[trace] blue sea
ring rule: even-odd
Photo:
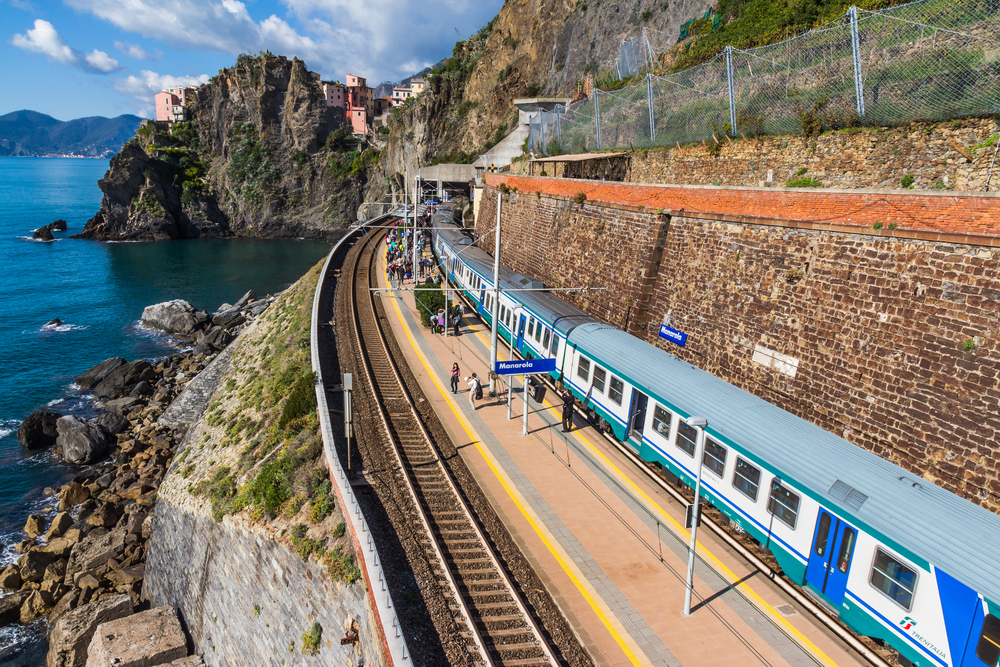
[[[77,391],[72,378],[112,355],[129,359],[162,357],[178,350],[170,339],[137,324],[144,306],[175,298],[186,299],[199,308],[212,311],[225,302],[233,303],[250,288],[262,295],[285,289],[327,253],[330,244],[316,241],[199,240],[152,243],[109,243],[70,239],[99,208],[101,193],[96,183],[108,169],[108,160],[44,158],[0,158],[0,569],[17,559],[11,547],[23,538],[21,531],[28,514],[56,505],[41,490],[67,482],[80,469],[59,462],[50,452],[29,454],[21,449],[15,435],[21,420],[42,405],[60,413],[94,414],[89,395]],[[0,666],[44,665],[46,627],[43,621],[32,628],[10,627],[0,630]],[[56,233],[57,242],[45,243],[31,240],[32,230],[58,219],[68,221],[68,232]],[[64,324],[54,329],[42,326],[58,317]]]

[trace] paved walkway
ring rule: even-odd
[[[435,335],[420,324],[412,292],[383,293],[390,322],[411,368],[472,472],[595,661],[601,665],[709,666],[724,665],[859,665],[866,664],[809,616],[782,597],[781,592],[706,529],[699,534],[693,615],[682,617],[689,534],[683,527],[684,507],[669,497],[577,415],[574,432],[562,434],[559,409],[548,399],[541,405],[529,401],[527,436],[522,436],[523,401],[519,378],[514,389],[510,422],[506,400],[485,398],[474,411],[469,405],[467,384],[461,381],[459,395],[450,393],[448,368],[459,362],[463,378],[473,372],[488,377],[489,331],[478,319],[466,317],[459,337]],[[502,347],[500,359],[509,358]]]

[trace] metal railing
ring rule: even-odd
[[[840,129],[853,126],[892,126],[916,120],[934,121],[1000,113],[1000,0],[919,0],[905,5],[874,12],[851,7],[845,16],[797,37],[767,46],[744,50],[728,47],[714,58],[681,72],[664,76],[649,73],[635,84],[615,90],[601,91],[568,106],[535,113],[530,122],[529,151],[545,155],[618,148],[644,148],[705,141],[721,142],[724,136],[755,136],[800,133],[805,122],[816,123],[823,129]],[[613,71],[628,79],[654,67],[656,59],[646,30],[639,37],[625,41]]]

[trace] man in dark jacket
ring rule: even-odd
[[[563,402],[562,419],[562,432],[569,432],[572,427],[572,419],[575,399],[573,395],[567,387],[564,387],[561,396]]]

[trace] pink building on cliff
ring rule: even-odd
[[[190,88],[182,87],[177,88],[168,88],[155,95],[156,121],[184,122],[187,118],[186,106],[187,96]]]
[[[373,116],[375,104],[373,90],[368,86],[365,78],[349,74],[346,77],[346,85],[336,82],[322,82],[325,103],[327,107],[342,108],[351,125],[354,134],[367,134],[369,119]]]

